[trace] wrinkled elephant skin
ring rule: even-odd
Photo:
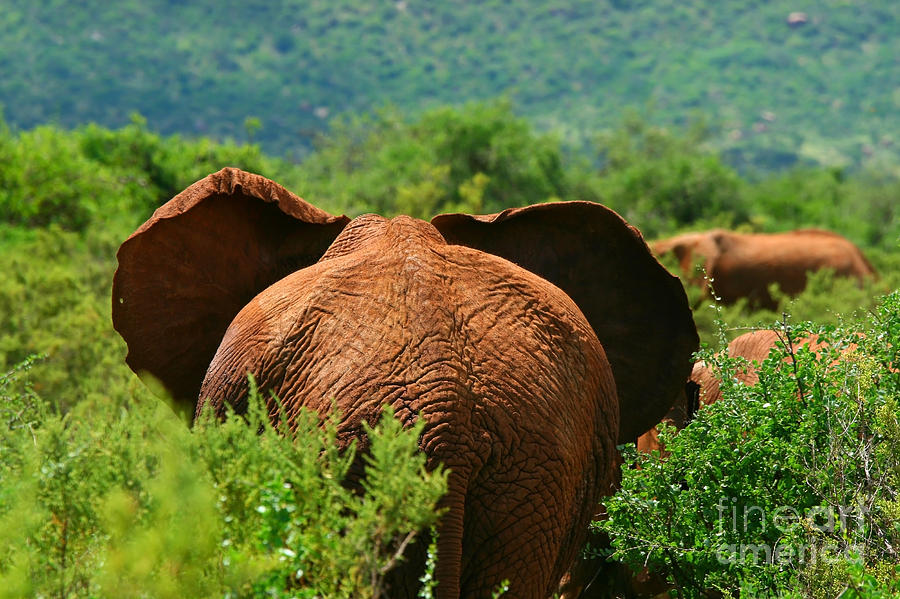
[[[121,246],[113,291],[113,322],[129,345],[128,363],[136,372],[149,371],[187,408],[210,406],[222,417],[229,406],[239,413],[247,408],[249,371],[263,391],[273,391],[285,404],[289,424],[302,407],[327,415],[334,400],[340,412],[339,443],[367,446],[362,423],[374,423],[387,403],[405,424],[424,417],[427,424],[419,442],[431,468],[441,462],[450,468],[449,490],[440,505],[447,509],[438,528],[437,597],[488,597],[503,579],[511,581],[507,597],[545,598],[579,552],[600,496],[610,492],[616,477],[616,443],[644,432],[667,412],[687,376],[697,337],[682,286],[651,255],[640,234],[607,208],[586,202],[553,203],[509,210],[494,216],[441,215],[430,223],[402,216],[390,220],[370,214],[351,220],[322,212],[268,179],[233,169],[226,169],[197,182],[161,208]],[[416,584],[418,572],[407,572],[390,596],[402,596]]]

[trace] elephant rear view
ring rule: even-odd
[[[499,581],[510,580],[509,597],[542,598],[548,596],[579,551],[598,501],[616,481],[615,445],[647,430],[669,409],[689,371],[698,340],[682,286],[651,255],[640,234],[607,208],[587,202],[560,202],[510,210],[491,216],[441,215],[428,222],[402,216],[391,219],[369,214],[351,220],[326,214],[266,178],[226,168],[191,186],[155,212],[121,247],[113,289],[113,321],[129,345],[128,363],[135,371],[152,373],[187,409],[246,410],[250,372],[261,389],[274,392],[284,403],[289,423],[302,407],[326,415],[335,404],[340,411],[339,443],[367,445],[362,423],[375,424],[386,403],[405,424],[423,417],[427,424],[419,443],[431,467],[444,462],[451,472],[438,534],[437,597],[489,597]],[[390,596],[414,596],[418,573],[409,571]],[[273,401],[269,414],[279,417]]]
[[[726,303],[732,303],[741,298],[749,298],[752,304],[774,310],[778,306],[767,289],[770,284],[777,283],[782,292],[795,296],[805,288],[808,273],[829,268],[838,276],[854,278],[861,283],[867,278],[877,277],[875,271],[863,254],[853,243],[838,234],[818,229],[811,229],[772,234],[744,234],[718,229],[705,232],[689,233],[653,243],[653,252],[659,256],[674,253],[684,278],[702,286],[702,278],[693,271],[696,265],[703,265],[716,293]]]

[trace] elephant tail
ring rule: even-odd
[[[437,582],[436,599],[459,599],[461,594],[462,556],[466,494],[468,483],[468,474],[452,468],[448,477],[448,492],[439,503],[439,507],[445,509],[438,528],[437,549],[437,559],[435,575]]]

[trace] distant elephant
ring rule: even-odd
[[[430,468],[442,462],[450,468],[449,491],[440,504],[447,509],[438,528],[437,598],[487,597],[504,578],[511,582],[507,597],[542,598],[548,596],[581,547],[597,503],[615,481],[616,444],[636,437],[664,416],[687,376],[698,339],[682,286],[654,258],[638,232],[606,207],[588,202],[559,202],[508,210],[492,216],[440,215],[429,223],[404,216],[389,219],[367,214],[352,220],[327,214],[264,177],[226,168],[194,184],[167,203],[121,245],[113,288],[113,322],[129,346],[127,362],[137,372],[149,371],[182,405],[199,410],[209,404],[220,417],[230,405],[239,413],[247,408],[248,372],[285,402],[289,423],[302,406],[326,415],[334,399],[341,414],[338,442],[368,448],[362,422],[374,423],[387,403],[405,424],[422,416],[428,424],[419,441]],[[402,596],[419,578],[411,565],[390,596]]]
[[[719,401],[722,397],[720,375],[702,360],[694,363],[690,376],[681,394],[661,422],[667,422],[679,430],[688,424],[699,408]],[[730,342],[726,350],[728,356],[744,358],[749,364],[734,373],[734,379],[749,387],[754,385],[759,381],[758,370],[759,366],[769,355],[779,342],[787,343],[784,333],[766,328],[742,334]],[[637,448],[646,453],[663,448],[658,439],[658,427],[655,426],[637,438]],[[790,340],[794,351],[802,347],[807,347],[815,353],[825,345],[816,334]],[[847,349],[851,350],[857,346],[852,344]]]
[[[705,286],[702,275],[694,271],[695,263],[702,265],[711,279],[714,290],[724,303],[733,303],[741,298],[748,298],[752,304],[771,309],[777,306],[767,289],[770,284],[777,283],[783,293],[795,296],[805,288],[808,272],[831,268],[837,276],[856,278],[861,283],[865,278],[876,276],[875,271],[863,254],[852,242],[837,234],[817,229],[801,230],[775,234],[743,234],[717,229],[705,232],[685,234],[651,243],[654,254],[661,257],[671,252],[677,258],[682,275],[689,281]]]

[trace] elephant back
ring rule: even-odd
[[[607,207],[589,202],[557,202],[507,210],[499,214],[483,216],[455,214],[437,216],[431,221],[448,242],[467,246],[503,257],[549,281],[569,295],[583,313],[603,346],[613,370],[619,401],[620,417],[619,442],[633,441],[662,418],[677,398],[691,369],[691,356],[700,343],[682,284],[654,258],[639,231]]]

